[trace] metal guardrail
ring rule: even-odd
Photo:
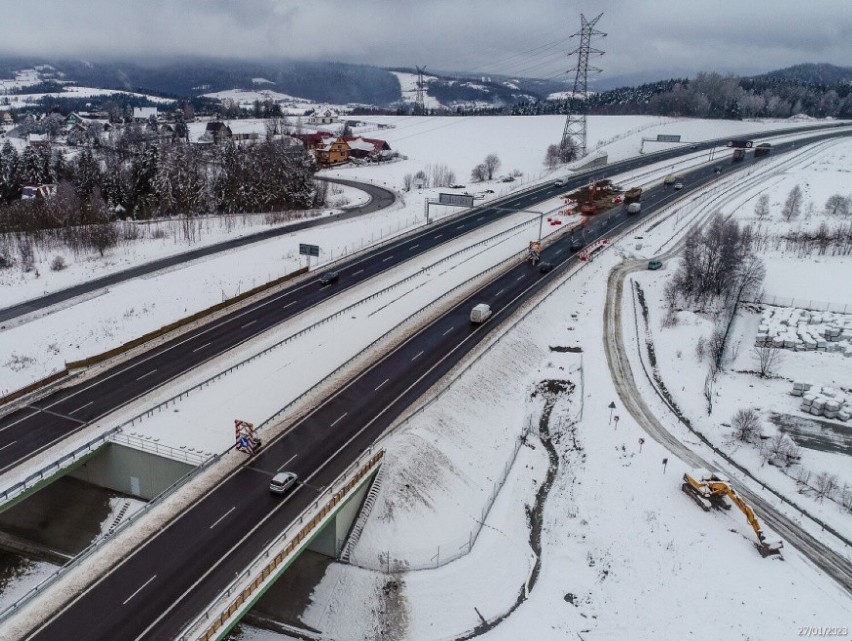
[[[208,384],[221,376],[217,375],[175,396],[156,407],[129,419],[119,426],[85,444],[60,460],[71,462],[103,445],[126,427],[165,408],[181,399],[192,390]],[[334,376],[402,326],[421,314],[488,273],[502,267],[510,258],[502,263],[492,266],[471,277],[410,315],[360,351],[329,374],[326,378]],[[64,566],[48,577],[20,599],[0,613],[0,622],[16,611],[33,597],[41,593],[51,583],[101,546],[110,537],[102,537]],[[221,458],[221,455],[212,455],[199,466],[144,506],[141,511],[130,516],[115,529],[114,535],[136,519],[138,514],[145,513],[169,494],[189,480],[196,474]],[[0,495],[0,497],[25,491],[44,478],[53,474],[62,467],[54,464],[32,475],[22,482]],[[277,421],[281,415],[308,396],[320,384],[317,384],[283,407],[258,426],[259,430]],[[523,251],[514,255],[520,258],[527,252]],[[230,371],[249,361],[246,361],[230,369]],[[524,225],[536,222],[532,220]]]
[[[119,439],[124,429],[152,416],[188,397],[190,393],[203,388],[249,363],[299,338],[313,330],[386,293],[413,279],[420,277],[429,270],[445,262],[504,236],[514,233],[536,221],[531,219],[462,249],[427,266],[415,273],[322,319],[253,355],[140,413],[114,428],[79,447],[71,453],[32,474],[22,481],[0,493],[0,504],[12,499],[64,468],[101,446],[111,438]],[[176,448],[160,445],[160,451],[166,455],[179,460],[187,460],[177,449],[172,457],[170,452]],[[359,353],[356,357],[404,323],[403,321]],[[144,440],[139,439],[139,449],[152,450],[150,445],[144,445]],[[464,282],[460,287],[494,268],[490,268]],[[129,444],[132,437],[124,435],[125,443]],[[431,303],[414,314],[418,314],[431,305]],[[300,400],[309,390],[295,400]],[[199,457],[197,461],[202,462],[205,458]],[[344,366],[356,358],[352,358]]]
[[[53,476],[59,471],[68,467],[83,458],[91,454],[108,442],[115,429],[91,440],[69,453],[64,455],[49,465],[42,468],[4,491],[0,495],[0,504],[5,503],[21,495],[36,486],[42,481]]]
[[[158,505],[176,490],[202,471],[220,459],[220,455],[213,455],[199,466],[194,468],[187,474],[176,481],[148,503],[144,504],[139,510],[131,513],[109,533],[103,535],[96,540],[71,560],[47,577],[0,613],[0,623],[17,612],[32,599],[39,595],[56,580],[78,566],[82,562],[87,559],[107,543],[117,534]]]
[[[210,457],[202,452],[189,451],[181,448],[177,448],[136,436],[127,435],[120,431],[111,434],[110,442],[126,445],[134,449],[146,452],[150,452],[160,456],[195,465],[201,465]]]
[[[255,592],[270,579],[274,580],[277,573],[283,571],[282,564],[290,558],[335,508],[347,499],[349,494],[383,459],[384,449],[373,454],[370,447],[365,454],[348,466],[340,476],[332,483],[279,535],[236,577],[192,623],[184,629],[178,637],[179,641],[194,639],[209,641],[215,638],[220,629],[251,600]],[[335,489],[340,481],[346,478],[355,471],[354,475],[339,489]],[[241,587],[250,577],[254,577],[247,586]],[[313,513],[309,521],[303,522]]]

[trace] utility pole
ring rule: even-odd
[[[425,115],[426,112],[424,98],[424,90],[426,86],[426,83],[423,76],[426,68],[424,65],[422,68],[416,65],[417,75],[414,111],[414,115]]]
[[[568,115],[566,121],[560,146],[563,150],[573,147],[576,151],[576,158],[583,158],[587,153],[587,123],[584,106],[574,110],[570,109],[571,99],[576,103],[585,103],[589,96],[587,84],[589,72],[598,73],[601,69],[589,65],[589,55],[604,55],[603,51],[591,47],[592,36],[606,37],[605,33],[595,30],[595,25],[604,13],[602,13],[590,21],[581,13],[581,30],[569,37],[580,37],[579,47],[568,53],[569,57],[577,54],[577,63],[574,69],[575,74],[572,93],[566,101]]]

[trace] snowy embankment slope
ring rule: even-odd
[[[769,604],[791,603],[792,606],[760,628],[781,639],[797,622],[833,621],[849,609],[849,601],[793,553],[787,562],[763,561],[750,546],[752,534],[744,522],[730,515],[703,514],[679,492],[679,471],[672,460],[664,478],[659,461],[666,454],[647,442],[641,454],[637,451],[641,431],[624,415],[612,434],[606,407],[616,396],[601,356],[599,331],[606,272],[613,254],[588,268],[582,279],[565,286],[458,382],[458,397],[452,390],[430,409],[430,422],[414,422],[389,440],[390,453],[399,459],[384,478],[386,495],[373,515],[396,515],[393,526],[373,525],[358,544],[363,564],[376,560],[380,551],[392,551],[392,558],[412,564],[446,559],[447,549],[461,551],[512,451],[508,448],[522,428],[527,412],[535,413],[535,403],[526,406],[531,386],[541,379],[564,376],[576,384],[576,356],[549,352],[550,345],[583,348],[582,374],[579,387],[585,402],[575,436],[583,452],[564,446],[559,455],[564,460],[545,508],[541,572],[530,599],[491,634],[500,638],[517,638],[524,628],[536,631],[539,639],[580,632],[591,625],[612,637],[626,636],[617,630],[650,629],[646,638],[659,638],[667,628],[692,631],[695,638],[743,638],[742,629],[771,609]],[[409,633],[405,638],[437,638],[467,630],[478,622],[474,606],[489,619],[502,613],[513,602],[530,570],[524,507],[542,476],[545,464],[540,445],[522,448],[471,554],[436,571],[423,570],[406,577],[400,599]],[[380,573],[338,567],[343,589],[320,585],[314,598],[324,613],[307,613],[322,621],[324,631],[340,630],[339,639],[370,634],[376,612],[381,612],[385,579]],[[379,181],[390,180],[439,160],[425,153],[405,170],[401,163],[376,168]],[[576,404],[570,410],[559,400],[552,427],[560,438],[569,441],[571,416],[579,416]],[[377,585],[375,594],[366,590],[357,594],[369,597],[361,610],[350,600],[347,585]],[[495,141],[487,136],[473,152],[466,146],[462,155],[479,163]],[[656,603],[683,603],[678,612],[645,606],[652,599]],[[703,609],[693,586],[702,585],[711,596]],[[413,138],[431,146],[436,130],[422,132]],[[550,119],[550,140],[561,132],[562,119]],[[430,473],[407,476],[406,468],[420,465]],[[448,585],[470,586],[449,600]],[[743,611],[742,618],[719,617],[719,611]],[[418,444],[428,444],[429,460],[420,460]],[[578,608],[572,608],[564,594],[573,593]]]
[[[763,638],[793,639],[799,626],[815,620],[841,621],[850,607],[850,597],[821,575],[793,549],[787,548],[784,561],[762,558],[754,548],[754,534],[738,512],[705,514],[679,490],[684,466],[648,436],[617,405],[613,422],[608,405],[618,398],[600,350],[602,309],[607,272],[619,259],[619,250],[620,244],[561,287],[483,357],[454,381],[447,393],[384,440],[388,455],[381,492],[352,558],[355,563],[380,569],[389,557],[391,573],[334,565],[317,588],[302,621],[333,639],[352,639],[390,630],[392,638],[443,639],[462,634],[509,611],[528,578],[531,555],[525,506],[533,505],[532,491],[543,479],[547,461],[537,438],[522,448],[470,554],[443,566],[441,558],[463,552],[518,437],[530,418],[538,424],[541,397],[531,398],[534,386],[541,381],[564,380],[575,386],[573,392],[558,396],[548,423],[559,465],[543,511],[540,569],[527,601],[483,637],[496,639],[541,638],[657,639],[670,636],[709,639],[751,639],[758,624]],[[431,563],[442,567],[405,572],[406,564],[416,567]],[[266,638],[265,634],[253,632],[245,638]],[[719,616],[731,610],[738,616]]]

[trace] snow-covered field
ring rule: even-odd
[[[385,438],[387,454],[380,496],[351,558],[357,566],[333,565],[315,591],[302,621],[330,638],[444,639],[459,636],[507,615],[485,638],[590,639],[783,639],[797,637],[802,626],[850,626],[851,598],[788,545],[783,560],[761,558],[753,547],[753,532],[739,513],[704,513],[679,490],[684,466],[658,445],[622,410],[614,423],[608,405],[618,399],[601,349],[603,308],[608,271],[624,257],[658,255],[708,207],[751,221],[757,194],[772,185],[771,224],[777,227],[781,203],[794,184],[806,184],[806,198],[817,205],[809,218],[792,224],[812,224],[829,194],[847,192],[851,142],[825,144],[795,163],[774,156],[704,196],[674,204],[668,222],[634,233],[570,278],[475,361],[455,372],[448,391]],[[28,377],[6,372],[11,353],[33,355],[26,372],[47,372],[60,359],[45,355],[47,337],[75,324],[85,328],[61,339],[92,353],[146,331],[142,317],[157,326],[210,304],[210,287],[214,299],[268,278],[297,243],[319,241],[335,257],[422,223],[423,201],[443,189],[406,192],[398,209],[232,253],[151,278],[148,291],[139,284],[111,300],[108,294],[0,333],[1,388],[16,386]],[[778,373],[788,380],[762,380],[747,372],[759,315],[737,317],[732,343],[741,345],[720,376],[712,415],[707,418],[703,393],[704,374],[694,356],[695,341],[710,326],[703,317],[684,315],[677,327],[662,329],[662,287],[675,265],[670,260],[662,271],[634,275],[646,292],[660,373],[677,402],[711,439],[757,476],[850,536],[852,516],[832,503],[797,494],[795,482],[762,462],[756,450],[730,444],[729,418],[744,405],[796,414],[800,399],[789,396],[790,379],[848,388],[849,361],[838,354],[792,352]],[[402,188],[404,175],[445,163],[470,190],[506,191],[551,177],[542,167],[544,149],[561,136],[563,118],[399,118],[375,118],[396,126],[380,134],[408,159],[390,164],[329,170],[327,174]],[[637,154],[642,138],[670,132],[694,140],[778,128],[792,124],[631,118],[590,118],[589,136],[613,161]],[[835,286],[814,290],[793,271],[802,259],[776,251],[767,257],[767,295],[801,298],[816,290],[826,302],[852,302],[849,279],[830,276],[849,273],[849,258],[822,257],[805,272],[812,281],[832,281]],[[522,178],[512,183],[469,184],[470,169],[492,151],[502,159],[501,175],[518,169]],[[802,465],[852,481],[847,456],[803,449]],[[512,253],[496,249],[452,265],[459,280]],[[425,294],[411,286],[385,313],[388,321],[401,320]],[[271,376],[261,365],[241,383],[227,383],[235,396]],[[298,330],[299,323],[289,323],[245,348],[255,350]],[[538,432],[543,413],[549,412],[550,456]],[[243,628],[240,639],[275,639],[283,637]],[[315,333],[301,348],[309,355],[324,338]],[[282,380],[302,365],[278,362]],[[185,424],[191,406],[205,405],[200,395],[180,410]],[[671,169],[665,164],[641,180],[657,180]],[[206,447],[221,436],[198,432]],[[516,453],[517,440],[529,425],[533,429]],[[677,166],[706,161],[706,151]],[[632,322],[632,301],[627,297],[624,317]],[[549,479],[547,496],[536,496],[544,479]],[[526,584],[530,597],[513,609]],[[162,291],[178,291],[172,300],[163,303]],[[376,289],[393,281],[390,276],[377,279]],[[359,322],[344,316],[329,325]],[[98,317],[98,330],[83,320]],[[271,409],[254,405],[259,417]]]

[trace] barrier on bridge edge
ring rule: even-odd
[[[364,463],[359,460],[352,464],[339,478],[345,478],[355,466],[361,466],[344,486],[333,493],[334,483],[329,486],[325,493],[332,493],[329,499],[292,537],[283,549],[270,558],[269,552],[292,535],[289,528],[270,544],[252,563],[247,570],[214,600],[214,604],[192,622],[177,638],[181,641],[188,641],[193,638],[202,641],[210,641],[225,633],[238,622],[239,618],[234,619],[244,605],[255,597],[255,593],[275,574],[284,571],[281,567],[302,544],[306,542],[331,512],[347,499],[350,492],[368,475],[373,472],[384,456],[384,450],[379,450]],[[252,565],[265,558],[269,559],[255,576],[253,580],[230,600],[238,585],[252,574]],[[297,524],[303,521],[306,514],[320,507],[318,499],[302,513],[293,523]],[[211,621],[211,610],[221,610]]]

